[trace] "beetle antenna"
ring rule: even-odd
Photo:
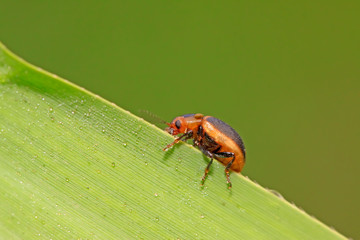
[[[170,126],[169,123],[168,123],[161,118],[155,114],[147,110],[139,109],[141,110],[138,110],[140,116],[144,118],[144,119],[150,121],[148,122],[156,123],[160,123],[165,124],[169,126]]]

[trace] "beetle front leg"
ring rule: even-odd
[[[181,140],[184,141],[185,141],[191,138],[192,136],[192,131],[190,131],[177,138],[171,143],[166,146],[163,150],[164,151],[166,151],[174,145],[181,141]]]

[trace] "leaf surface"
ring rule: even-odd
[[[185,143],[179,144],[167,152],[163,152],[162,147],[174,140],[167,133],[111,103],[65,80],[31,65],[20,59],[0,44],[0,239],[193,239],[346,239],[341,235],[269,191],[238,174],[231,174],[233,189],[227,190],[223,166],[215,161],[204,187],[200,187],[200,179],[209,160],[196,149]]]

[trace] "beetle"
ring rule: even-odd
[[[225,166],[225,172],[229,190],[232,186],[230,179],[230,170],[240,173],[245,163],[245,146],[239,134],[230,126],[224,122],[212,116],[205,116],[199,113],[197,114],[188,114],[176,117],[171,123],[165,123],[169,126],[165,130],[170,134],[174,136],[179,134],[183,134],[170,143],[162,150],[166,151],[174,145],[181,141],[185,141],[189,139],[193,139],[193,145],[201,150],[204,154],[210,158],[210,161],[207,166],[204,174],[202,178],[201,185],[203,185],[207,177],[209,170],[214,158],[220,162]]]

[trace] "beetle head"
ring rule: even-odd
[[[182,133],[186,133],[188,128],[187,125],[188,125],[186,119],[182,116],[178,117],[176,117],[171,123],[167,123],[168,126],[165,130],[172,135],[176,135]]]

